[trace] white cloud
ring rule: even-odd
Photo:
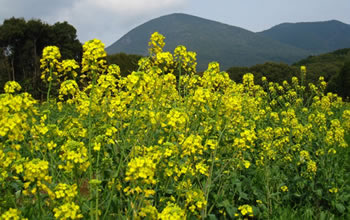
[[[5,19],[13,16],[18,17],[23,17],[27,19],[38,18],[51,24],[60,21],[67,21],[77,29],[79,39],[83,42],[93,38],[98,38],[105,42],[107,46],[120,38],[124,34],[131,30],[134,27],[154,18],[183,9],[186,5],[187,0],[96,0],[8,0],[2,0],[2,7],[0,7],[0,22]]]
[[[0,24],[5,18],[16,17],[23,17],[27,19],[37,18],[52,24],[59,21],[67,21],[77,29],[79,39],[83,42],[93,38],[101,39],[107,46],[117,40],[133,28],[151,19],[164,15],[176,12],[183,12],[214,20],[248,29],[254,31],[260,31],[282,22],[314,21],[321,20],[337,19],[346,23],[350,23],[350,16],[349,12],[350,8],[349,0],[339,0],[335,1],[323,0],[296,0],[292,1],[270,0],[265,1],[259,0],[242,1],[232,0],[222,0],[218,1],[208,0],[1,0],[0,15]]]
[[[120,38],[124,34],[134,27],[150,19],[169,13],[171,13],[180,8],[184,7],[185,0],[146,0],[148,1],[136,0],[78,0],[69,8],[65,8],[56,15],[66,20],[75,26],[78,30],[81,41],[85,41],[94,38],[98,38],[104,41],[107,46]]]
[[[152,11],[159,10],[167,8],[171,8],[180,6],[186,1],[182,0],[146,0],[148,1],[140,0],[126,0],[128,1],[122,0],[88,0],[84,1],[80,1],[81,4],[85,4],[93,6],[96,6],[102,9],[118,13],[126,14],[133,13],[146,13]]]

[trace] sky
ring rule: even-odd
[[[78,38],[82,42],[95,38],[100,39],[108,46],[117,40],[132,29],[154,18],[173,13],[185,13],[243,28],[255,32],[268,29],[275,25],[286,22],[301,22],[335,20],[350,24],[350,0],[215,0],[113,0],[0,0],[0,25],[6,19],[12,17],[23,17],[26,19],[39,19],[50,24],[66,21],[72,25],[77,29]]]

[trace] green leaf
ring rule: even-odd
[[[209,214],[208,217],[209,220],[215,220],[218,218],[213,214]]]
[[[315,191],[316,195],[320,197],[322,196],[322,190],[320,189],[316,190]]]
[[[340,203],[336,203],[336,205],[335,205],[337,209],[340,213],[344,213],[345,209],[344,205]]]
[[[218,205],[224,207],[227,213],[230,217],[230,218],[234,218],[234,215],[237,210],[238,209],[234,207],[233,204],[231,204],[228,200],[224,200],[223,202]]]
[[[322,211],[320,214],[320,215],[319,219],[322,220],[326,220],[326,216],[325,212]]]
[[[245,193],[241,191],[240,193],[239,191],[239,197],[244,199],[248,200],[248,195]]]

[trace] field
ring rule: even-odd
[[[173,53],[163,51],[165,37],[155,32],[150,39],[149,57],[139,60],[139,69],[126,77],[121,77],[119,67],[115,65],[106,66],[104,45],[97,39],[85,42],[83,58],[80,64],[73,60],[60,60],[59,48],[51,46],[44,49],[41,61],[42,78],[48,85],[47,100],[41,103],[33,99],[30,94],[21,91],[21,86],[13,80],[5,84],[4,93],[0,95],[0,219],[198,219],[350,219],[350,105],[335,94],[324,92],[327,84],[321,76],[317,85],[305,85],[307,70],[302,65],[299,78],[294,77],[280,84],[268,81],[268,75],[262,79],[263,86],[254,84],[254,76],[249,73],[243,76],[243,83],[237,83],[231,80],[226,72],[221,72],[218,62],[211,63],[203,74],[196,74],[196,54],[186,50],[185,46],[178,46]]]

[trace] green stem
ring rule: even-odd
[[[50,93],[52,85],[52,79],[53,81],[52,76],[52,68],[50,68],[50,72],[49,76],[50,74],[49,79],[51,79],[49,83],[49,86],[47,96],[47,103],[49,101]]]
[[[110,195],[107,206],[106,211],[105,209],[105,214],[104,214],[102,219],[106,219],[106,217],[110,208],[112,199],[114,194],[114,192],[115,184],[112,185],[112,190],[110,194],[108,195]]]
[[[40,210],[39,208],[40,212],[39,210],[39,216],[41,217],[43,213],[43,210],[40,197],[40,193],[38,187],[39,186],[35,186],[37,187],[36,195],[38,203]]]
[[[270,192],[270,177],[269,166],[265,165],[264,172],[265,170],[265,178],[266,194],[266,200],[268,208],[268,219],[270,219],[272,212],[272,208]]]
[[[181,75],[181,61],[180,64],[178,68],[179,69],[179,73],[178,86],[178,92],[181,97],[180,85]]]
[[[96,210],[96,214],[95,212],[96,219],[99,219],[98,211],[99,201],[99,188],[97,185],[95,190],[96,190],[95,194],[96,192],[96,206],[95,204]],[[97,152],[98,156],[97,154],[97,162],[96,169],[97,167],[96,175],[96,179],[99,180],[99,173],[97,172],[99,167],[99,164],[100,152]]]
[[[212,154],[211,160],[211,164],[209,174],[205,188],[205,195],[206,201],[208,201],[210,190],[210,189],[212,182],[212,178],[215,162],[216,155],[218,146],[217,146]],[[208,214],[208,205],[206,205],[204,209],[203,211],[202,209],[202,219],[206,218]],[[218,144],[219,144],[224,133],[226,129],[226,125],[220,133],[220,135],[218,139]]]
[[[96,204],[95,208],[96,206],[95,210],[96,208],[95,213],[96,211],[95,215],[96,217],[94,218],[99,219],[98,213],[99,215],[98,211],[99,199],[98,201],[99,193],[99,187],[97,186],[95,190],[96,190]]]
[[[92,100],[94,92],[95,85],[96,81],[95,74],[91,74],[93,75],[92,83],[92,87],[90,92],[89,103],[88,123],[88,155],[90,164],[89,169],[89,180],[92,180],[93,178],[92,159],[92,155],[91,151],[92,145],[92,119],[91,115],[92,107]],[[92,190],[90,190],[90,218],[93,219],[93,205],[92,194]]]

